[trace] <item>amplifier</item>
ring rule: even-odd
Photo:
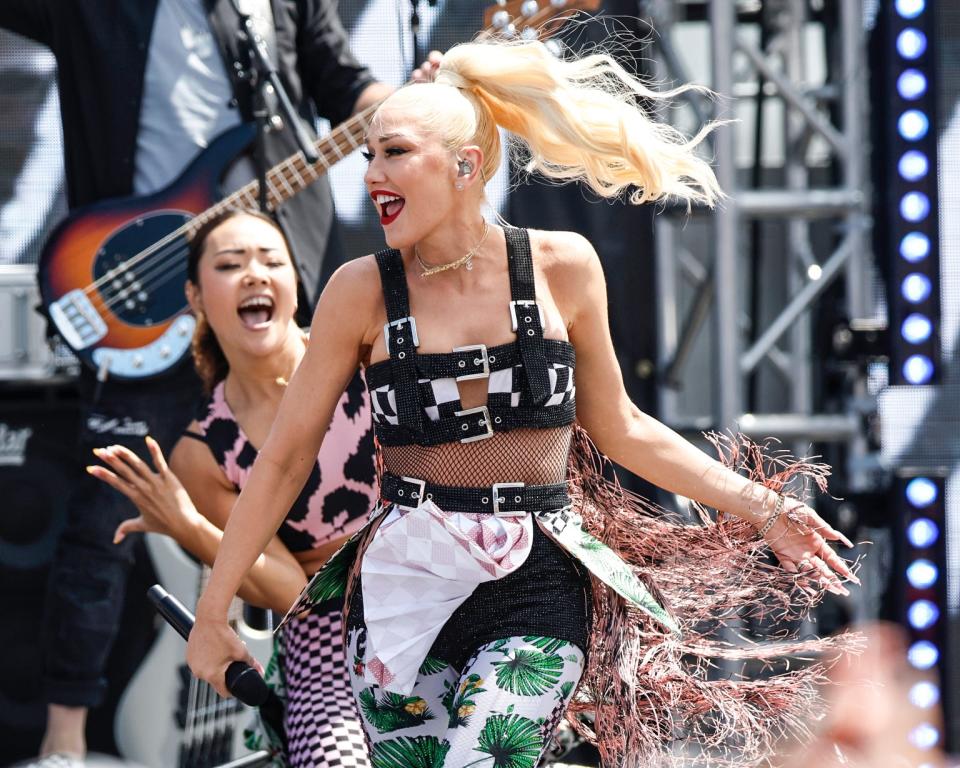
[[[39,293],[36,283],[36,269],[34,265],[19,264],[15,265],[0,265],[0,382],[43,382],[75,374],[78,366],[76,359],[64,345],[59,344],[51,348],[46,339],[46,320],[36,309],[40,301]]]

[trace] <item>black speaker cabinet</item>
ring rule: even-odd
[[[82,471],[76,452],[78,413],[75,399],[65,392],[49,388],[31,390],[0,390],[0,615],[0,726],[1,762],[34,753],[45,723],[45,707],[39,699],[41,664],[39,637],[47,577],[66,518],[66,506],[76,473]]]

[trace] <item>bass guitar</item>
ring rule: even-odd
[[[164,623],[154,644],[120,698],[114,722],[114,734],[119,751],[126,759],[148,768],[210,768],[230,762],[248,753],[243,742],[243,730],[253,721],[253,710],[234,699],[222,699],[210,685],[193,677],[185,661],[185,643],[172,627]],[[158,579],[169,592],[183,597],[199,595],[209,570],[188,556],[171,537],[147,532],[146,542]],[[243,618],[241,602],[235,601],[230,613],[231,623],[253,656],[266,667],[273,650],[273,637],[271,629],[251,627]],[[185,602],[192,612],[196,601]]]
[[[206,221],[231,207],[257,208],[260,184],[254,180],[224,198],[220,185],[226,170],[253,144],[256,128],[246,123],[223,133],[201,152],[172,184],[148,196],[113,199],[75,210],[57,227],[46,243],[37,265],[42,307],[58,333],[82,363],[104,376],[136,380],[159,375],[176,364],[189,349],[195,324],[184,295],[188,242],[192,233]],[[299,151],[266,172],[267,202],[271,211],[323,176],[332,166],[361,146],[376,105],[343,122],[314,145],[320,159],[311,165]],[[487,34],[532,37],[552,33],[560,16],[581,9],[596,10],[601,0],[504,0],[486,10]]]

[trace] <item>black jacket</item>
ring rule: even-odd
[[[0,26],[48,46],[56,57],[64,143],[68,202],[71,208],[132,194],[137,135],[147,56],[158,0],[0,0]],[[277,69],[291,99],[304,115],[318,114],[336,124],[349,116],[360,93],[374,78],[353,58],[333,0],[272,0],[277,41]],[[324,178],[284,205],[279,217],[289,237],[311,306],[316,300],[333,213],[329,186]],[[242,116],[250,120],[250,94],[245,82],[234,78],[240,62],[235,33],[238,23],[229,0],[204,0],[227,70],[234,82]],[[288,129],[270,135],[265,153],[272,166],[298,149]]]

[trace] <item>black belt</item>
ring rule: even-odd
[[[383,500],[407,507],[417,507],[424,499],[431,500],[443,511],[477,513],[490,513],[500,516],[515,516],[528,512],[561,509],[570,504],[566,483],[539,485],[526,485],[522,483],[499,483],[483,487],[459,487],[438,485],[415,478],[401,477],[385,472],[381,479],[380,495]]]

